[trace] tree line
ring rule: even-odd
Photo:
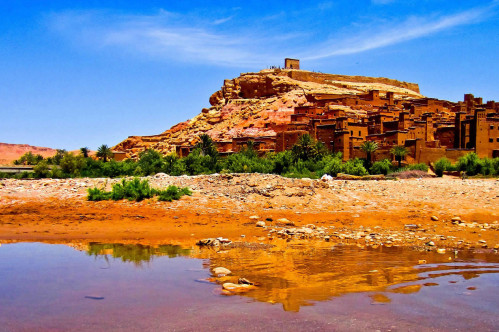
[[[403,167],[402,162],[408,151],[404,146],[395,146],[390,151],[397,163],[394,165],[391,160],[385,159],[373,162],[373,156],[378,147],[377,142],[367,141],[360,147],[367,157],[360,159],[356,158],[343,162],[341,153],[330,153],[322,142],[314,140],[311,136],[306,134],[300,137],[296,144],[289,150],[277,153],[273,152],[260,156],[256,150],[254,142],[250,141],[238,152],[222,158],[217,151],[216,144],[208,135],[204,134],[199,136],[199,141],[188,156],[180,158],[174,152],[164,156],[157,151],[151,149],[141,152],[137,161],[130,160],[116,161],[112,159],[112,150],[106,145],[100,146],[96,154],[97,160],[89,156],[89,148],[81,148],[78,155],[59,149],[55,156],[46,159],[27,153],[16,162],[20,164],[34,164],[34,173],[23,173],[13,176],[22,178],[27,177],[42,178],[95,177],[145,176],[161,173],[172,175],[193,175],[219,173],[266,173],[298,178],[318,178],[325,174],[335,176],[339,173],[355,175],[384,174],[409,170],[417,170],[428,171],[427,164],[416,164]],[[454,165],[444,158],[435,163],[436,174],[441,176],[444,171],[459,170],[471,175],[481,174],[486,175],[499,175],[499,159],[479,158],[472,153],[463,157]],[[0,177],[7,177],[7,174],[0,174]]]

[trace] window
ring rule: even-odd
[[[361,135],[361,131],[359,131],[359,138]]]
[[[499,142],[499,138],[497,138],[496,141]]]
[[[490,129],[494,129],[494,126],[492,125],[490,125]]]
[[[353,136],[353,131],[352,132],[351,130],[350,135]]]
[[[493,138],[490,138],[489,141],[491,144],[493,142]]]

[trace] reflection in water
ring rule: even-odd
[[[14,331],[63,330],[143,330],[162,331],[185,330],[334,330],[416,330],[420,331],[477,330],[497,330],[499,301],[496,290],[499,285],[499,255],[488,253],[459,252],[458,257],[445,255],[392,248],[365,249],[353,247],[334,247],[324,242],[297,244],[273,241],[277,245],[270,249],[236,248],[218,251],[207,248],[186,250],[176,246],[159,246],[108,244],[70,244],[78,252],[66,246],[35,243],[10,244],[0,247],[0,330]],[[220,296],[222,279],[215,278],[216,283],[194,282],[208,279],[213,267],[222,266],[232,270],[226,282],[237,282],[241,276],[260,285],[239,296]],[[115,257],[113,269],[103,269],[96,257]],[[167,258],[188,254],[190,258]],[[146,268],[136,269],[134,264],[143,264]],[[427,264],[417,264],[423,258]]]
[[[499,258],[494,254],[460,253],[457,259],[454,254],[445,255],[392,247],[360,248],[353,246],[332,247],[319,243],[313,245],[309,243],[301,245],[284,242],[278,242],[274,248],[265,250],[254,250],[247,248],[239,248],[217,253],[210,250],[201,250],[198,257],[209,258],[211,267],[222,266],[232,271],[232,276],[215,279],[218,283],[229,282],[236,282],[240,276],[261,284],[258,288],[242,294],[262,302],[281,303],[285,311],[299,311],[300,307],[310,305],[315,301],[323,301],[349,293],[368,292],[386,292],[385,297],[391,293],[409,294],[419,292],[425,281],[449,274],[458,275],[467,280],[471,277],[477,277],[484,273],[499,273],[499,264],[482,264],[477,261],[499,262]],[[460,259],[468,261],[467,265],[456,263]],[[417,265],[422,258],[429,264]],[[377,301],[382,297],[378,296],[375,302],[388,302],[387,300]]]
[[[103,256],[107,258],[109,254],[114,258],[118,258],[125,262],[131,262],[138,266],[142,266],[142,263],[147,262],[151,262],[154,256],[167,256],[170,258],[181,256],[188,256],[190,253],[190,249],[184,249],[180,246],[176,245],[162,245],[155,247],[138,244],[115,244],[93,243],[88,244],[87,254],[90,256]]]
[[[183,249],[179,246],[165,245],[156,247],[144,245],[89,243],[86,254],[95,256],[108,255],[139,266],[145,262],[151,262],[154,256],[166,256],[170,257],[185,256],[207,259],[203,267],[210,269],[221,266],[231,270],[232,274],[222,277],[209,279],[221,284],[227,282],[238,283],[239,278],[245,278],[259,285],[255,288],[240,294],[262,302],[282,304],[284,311],[299,311],[300,307],[312,305],[317,301],[324,301],[350,293],[370,292],[373,303],[390,303],[390,294],[409,294],[418,293],[424,287],[432,287],[440,285],[432,281],[442,277],[460,276],[465,280],[476,278],[483,274],[490,273],[499,274],[499,258],[496,254],[486,253],[460,252],[458,257],[454,254],[440,254],[433,252],[421,252],[399,247],[361,248],[354,246],[340,246],[334,247],[324,242],[295,244],[284,241],[273,241],[274,247],[265,249],[257,249],[250,247],[240,247],[218,251],[209,248]],[[418,264],[424,260],[425,264]]]

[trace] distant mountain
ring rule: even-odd
[[[15,160],[19,159],[24,154],[31,151],[34,155],[38,154],[41,155],[45,158],[50,157],[56,154],[57,150],[52,148],[42,147],[33,146],[25,144],[18,144],[0,143],[0,163],[5,165],[10,164]]]

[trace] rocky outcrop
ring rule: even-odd
[[[202,110],[200,114],[188,121],[177,124],[168,130],[158,135],[148,136],[131,136],[115,146],[112,150],[126,152],[128,158],[137,158],[139,153],[146,149],[151,148],[166,154],[175,151],[175,146],[191,146],[197,143],[199,135],[204,133],[209,135],[217,142],[229,141],[236,137],[248,137],[275,136],[277,132],[282,131],[290,121],[295,107],[308,105],[307,96],[318,94],[341,95],[363,95],[372,90],[379,90],[381,95],[387,92],[394,92],[398,99],[421,98],[418,85],[385,78],[379,78],[324,74],[301,70],[289,70],[274,69],[264,70],[257,73],[245,73],[236,78],[224,81],[223,87],[209,98],[210,107]],[[343,107],[347,113],[358,112],[348,107]]]

